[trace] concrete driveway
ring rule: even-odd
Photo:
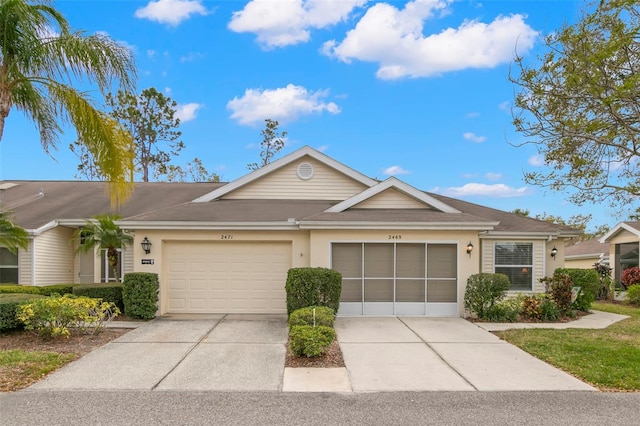
[[[209,315],[203,316],[160,318],[145,324],[63,368],[27,389],[103,390],[107,389],[140,390],[371,392],[384,391],[466,391],[595,390],[594,388],[506,343],[492,334],[461,318],[338,318],[336,324],[337,334],[347,368],[323,369],[284,368],[288,325],[284,316]]]

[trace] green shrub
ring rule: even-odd
[[[122,286],[122,294],[125,311],[125,314],[133,318],[148,319],[153,319],[156,315],[158,308],[158,296],[159,288],[158,275],[154,273],[139,273],[129,273],[125,274]]]
[[[494,306],[496,302],[504,298],[510,286],[509,278],[505,274],[482,273],[472,275],[468,279],[464,299],[465,308],[475,314],[480,318],[485,318],[487,310]]]
[[[556,321],[560,318],[561,314],[558,306],[552,298],[547,296],[548,295],[543,295],[542,302],[540,308],[541,313],[540,316],[540,320],[544,322],[551,322]]]
[[[124,312],[124,305],[122,295],[122,284],[118,283],[102,283],[98,284],[89,284],[73,285],[73,294],[79,296],[84,296],[92,298],[98,298],[104,301],[113,303],[118,307],[120,311]]]
[[[574,286],[578,286],[581,288],[581,292],[586,295],[585,300],[590,300],[594,301],[600,290],[601,284],[601,277],[597,270],[593,269],[563,268],[558,268],[553,274],[566,274],[571,277]]]
[[[590,310],[592,305],[595,300],[595,295],[581,291],[575,301],[573,302],[572,307],[578,311],[587,312]]]
[[[45,296],[34,294],[0,294],[0,331],[14,329],[22,327],[22,323],[16,318],[17,310],[19,305],[39,298],[44,298]]]
[[[45,296],[49,296],[53,294],[58,294],[62,295],[67,294],[71,294],[73,291],[73,285],[69,284],[61,284],[63,285],[34,286],[12,285],[0,286],[0,293],[11,293],[34,294],[40,294]]]
[[[323,306],[312,306],[309,307],[298,309],[291,313],[289,317],[289,327],[300,325],[321,326],[334,327],[335,314],[333,309]]]
[[[11,293],[20,294],[41,294],[38,286],[33,286],[9,285],[4,285],[0,287],[0,294],[13,294]]]
[[[634,284],[628,288],[626,295],[626,300],[629,304],[640,307],[640,284]]]
[[[325,268],[293,268],[289,269],[285,287],[287,295],[287,311],[288,315],[298,309],[311,306],[326,306],[338,312],[341,291],[342,277],[340,273],[334,270]]]
[[[297,325],[291,327],[289,333],[291,350],[294,355],[299,357],[303,356],[312,357],[323,355],[328,349],[331,344],[335,339],[335,332],[333,328],[324,326],[319,326]]]
[[[492,322],[514,322],[518,321],[521,310],[520,302],[516,299],[508,299],[499,301],[485,311],[485,319]]]
[[[596,295],[596,300],[614,300],[615,283],[611,276],[612,268],[607,265],[600,262],[595,262],[593,268],[600,277],[600,286],[597,294]]]
[[[73,284],[60,284],[56,285],[40,286],[37,287],[42,295],[49,296],[57,294],[62,295],[69,294],[73,294]]]
[[[74,328],[81,332],[90,331],[94,333],[102,328],[105,321],[109,321],[120,312],[114,304],[86,297],[78,297],[68,294],[64,296],[50,297],[33,300],[29,303],[21,304],[17,309],[17,319],[23,323],[28,330],[35,330],[43,337],[70,337],[70,328]]]

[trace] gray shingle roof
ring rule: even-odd
[[[54,220],[83,220],[99,214],[110,213],[118,214],[127,222],[194,222],[214,224],[220,222],[275,222],[286,221],[290,218],[319,222],[383,222],[465,224],[485,224],[479,228],[486,228],[491,222],[498,222],[492,232],[535,233],[547,233],[568,236],[579,234],[575,229],[529,218],[436,194],[428,194],[462,213],[445,213],[427,209],[352,209],[336,213],[324,213],[325,210],[340,201],[310,200],[219,200],[195,204],[191,201],[222,186],[226,183],[137,183],[130,199],[116,210],[112,211],[104,182],[69,181],[10,181],[18,185],[7,189],[0,189],[0,201],[2,210],[12,210],[17,224],[27,229],[36,229]],[[9,181],[0,181],[0,187]]]

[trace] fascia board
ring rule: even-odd
[[[150,222],[128,221],[119,221],[118,225],[125,229],[136,230],[295,230],[299,229],[297,222],[282,221],[272,222],[199,222],[177,221],[162,221]]]
[[[307,155],[341,172],[355,180],[369,187],[376,185],[378,182],[356,171],[308,146],[302,148],[263,167],[229,183],[192,201],[196,203],[208,202],[219,198],[282,167],[287,165]]]
[[[621,222],[612,229],[598,240],[602,243],[608,243],[608,240],[618,234],[621,230],[626,230],[639,237],[640,237],[640,231],[634,228],[623,222]]]
[[[476,223],[469,223],[433,222],[428,223],[420,222],[364,222],[342,221],[300,221],[300,229],[374,229],[378,230],[391,229],[431,230],[448,230],[455,231],[462,230],[485,231],[492,229],[494,225],[486,222]]]
[[[331,213],[342,212],[390,188],[394,188],[423,203],[446,213],[461,213],[460,211],[438,200],[408,184],[394,177],[391,177],[382,182],[359,193],[350,198],[331,207],[324,211]]]
[[[562,235],[558,233],[540,232],[518,232],[496,231],[492,231],[480,235],[480,239],[489,239],[508,238],[519,239],[517,238],[528,239],[547,239],[545,240],[567,237],[567,235]]]

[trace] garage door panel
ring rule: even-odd
[[[200,243],[174,242],[165,244],[165,263],[168,267],[167,298],[167,311],[174,313],[188,312],[199,313],[286,313],[286,296],[284,288],[287,272],[291,264],[291,246],[289,242],[264,243],[260,242],[248,243]]]

